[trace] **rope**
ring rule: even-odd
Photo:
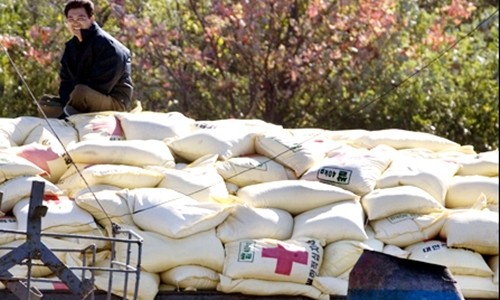
[[[4,51],[19,78],[20,78],[23,84],[26,88],[30,96],[37,108],[40,113],[57,140],[61,145],[65,154],[67,157],[67,163],[72,164],[75,168],[77,172],[82,179],[85,185],[92,194],[94,198],[98,204],[108,220],[112,223],[111,219],[106,211],[95,194],[90,187],[89,183],[83,175],[78,167],[71,157],[66,147],[49,121],[47,117],[30,88],[16,64],[10,55],[6,47],[3,45]]]

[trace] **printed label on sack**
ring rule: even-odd
[[[448,247],[447,243],[445,242],[440,242],[442,243],[438,243],[423,247],[421,250],[424,253],[429,253],[435,251],[450,249],[459,249],[475,253],[475,251],[471,249],[467,248],[459,247]]]
[[[255,242],[251,241],[242,241],[241,243],[240,241],[239,252],[238,261],[241,262],[252,262],[254,261],[255,251]]]
[[[437,251],[443,249],[448,249],[447,244],[445,243],[438,243],[422,248],[422,252],[424,253],[428,253],[433,251]]]
[[[286,141],[277,137],[272,137],[272,139],[286,148],[290,151],[294,153],[296,153],[302,150],[303,150],[303,145],[299,143],[291,141]]]
[[[339,184],[348,185],[350,182],[352,174],[352,171],[338,168],[330,167],[321,167],[317,172],[317,179],[321,182]]]
[[[320,265],[321,257],[320,249],[321,245],[319,245],[317,241],[313,240],[308,240],[307,243],[310,249],[311,253],[311,264],[309,272],[307,281],[306,282],[307,285],[312,285],[313,280],[319,273],[319,269]]]
[[[400,214],[394,215],[387,218],[388,221],[392,224],[396,224],[406,220],[412,220],[418,216],[418,215],[410,213],[402,213]]]
[[[6,224],[10,224],[17,223],[17,221],[15,217],[11,217],[5,216],[4,217],[0,217],[0,223]]]

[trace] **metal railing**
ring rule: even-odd
[[[124,273],[123,288],[120,292],[124,299],[138,299],[138,294],[140,277],[142,248],[143,238],[131,230],[123,229],[118,225],[113,223],[112,228],[112,237],[104,237],[73,234],[51,233],[41,233],[41,218],[46,215],[48,208],[43,203],[45,183],[40,181],[34,181],[32,185],[26,231],[0,229],[0,233],[7,233],[25,236],[25,242],[15,247],[0,244],[0,250],[10,251],[0,257],[0,280],[9,291],[21,299],[38,300],[44,296],[34,284],[41,282],[62,283],[73,294],[82,299],[94,299],[95,283],[95,276],[96,272],[109,275],[107,290],[107,299],[111,299],[114,281],[113,275],[117,273]],[[96,266],[96,244],[91,244],[82,248],[49,248],[43,242],[42,237],[87,239],[97,241],[105,241],[111,243],[111,251],[109,267]],[[54,253],[58,252],[74,252],[80,254],[82,260],[81,266],[70,266],[61,261]],[[39,277],[32,276],[32,269],[37,266],[41,266],[49,268],[57,278]],[[23,265],[27,267],[27,275],[21,277],[13,275],[9,270],[16,265]],[[126,246],[125,261],[117,261],[116,245],[123,242]],[[136,276],[133,291],[129,293],[129,276]],[[132,261],[131,254],[137,253],[137,258]],[[0,207],[3,194],[0,190]],[[137,252],[133,251],[133,247],[137,247]]]

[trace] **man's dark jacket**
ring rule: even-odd
[[[77,84],[84,84],[101,93],[112,97],[122,102],[128,108],[132,99],[133,85],[131,78],[131,58],[130,51],[122,44],[102,29],[98,24],[94,22],[89,29],[82,30],[82,43],[75,36],[67,42],[61,61],[59,94],[61,103],[64,107],[69,100],[70,94]]]

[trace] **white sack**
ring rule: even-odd
[[[7,180],[12,179],[19,176],[27,176],[44,175],[45,171],[30,161],[24,158],[12,153],[8,152],[0,152],[0,184]]]
[[[67,119],[74,127],[78,135],[78,139],[75,141],[100,140],[124,140],[125,136],[119,119],[115,116],[116,112],[98,112],[94,113],[88,113],[71,115]]]
[[[143,238],[143,242],[141,262],[141,267],[148,272],[156,273],[160,273],[182,265],[199,265],[212,269],[217,272],[221,272],[224,264],[224,248],[221,242],[215,235],[215,230],[210,230],[179,239],[172,239],[162,235],[153,232],[145,231],[132,227],[133,231]],[[123,242],[116,245],[117,257],[121,261],[125,261],[127,252],[126,246]],[[137,250],[134,246],[131,253],[131,265],[137,265]],[[130,226],[122,226],[125,228],[130,228]],[[118,236],[123,238],[123,235]]]
[[[262,133],[273,130],[281,130],[284,128],[282,126],[269,123],[259,119],[237,119],[231,118],[229,119],[207,120],[199,120],[195,121],[196,130],[208,130],[227,129],[240,128],[243,130],[252,132],[257,133]]]
[[[401,213],[409,213],[424,214],[443,211],[444,207],[433,197],[427,192],[420,188],[413,186],[398,186],[394,187],[376,189],[368,194],[361,198],[361,203],[370,221],[388,217],[394,215]]]
[[[159,274],[142,270],[140,271],[139,284],[137,294],[135,294],[135,286],[137,281],[137,277],[135,273],[131,272],[127,274],[123,272],[113,272],[112,277],[112,286],[111,293],[114,295],[124,299],[134,299],[136,295],[138,300],[154,300],[157,296],[159,291],[160,279]],[[95,279],[94,283],[97,289],[104,291],[108,291],[110,275],[112,274],[108,271],[96,271]],[[109,258],[106,260],[98,263],[96,267],[109,268],[110,263]],[[125,280],[127,280],[127,285],[125,285]],[[125,293],[125,286],[126,288],[126,296]]]
[[[408,251],[404,250],[397,246],[388,244],[386,245],[385,245],[382,251],[383,253],[401,258],[408,259],[408,258],[410,254]]]
[[[368,147],[363,147],[359,145],[356,145],[354,142],[361,139],[366,136],[370,134],[370,130],[358,129],[348,129],[344,130],[329,130],[324,133],[330,138],[330,139],[350,145],[357,148],[366,148]]]
[[[219,239],[224,243],[232,242],[243,239],[253,239],[268,238],[280,240],[285,240],[291,238],[293,227],[293,219],[290,213],[284,210],[275,208],[254,208],[243,205],[235,205],[230,214],[224,222],[217,227],[216,232]]]
[[[228,182],[233,183],[241,187],[266,182],[282,180],[297,179],[296,175],[292,170],[269,158],[261,155],[250,155],[252,156],[238,157],[231,158],[225,161],[218,161],[215,166],[219,174]]]
[[[171,168],[175,168],[175,162],[169,148],[164,142],[156,140],[141,140],[143,141],[131,140],[114,141],[108,140],[89,140],[72,144],[68,149],[69,154],[75,163],[92,164],[118,164],[136,166],[142,167],[150,165],[156,165]]]
[[[159,183],[156,187],[171,189],[190,197],[201,202],[217,201],[220,199],[226,199],[229,195],[224,179],[219,175],[213,166],[197,167],[186,167],[180,170],[153,166],[145,168],[158,171],[164,175],[163,179]]]
[[[72,197],[81,190],[87,187],[86,182],[89,186],[100,185],[110,185],[122,188],[135,189],[133,188],[156,187],[163,177],[161,173],[157,171],[149,170],[139,167],[127,165],[96,164],[98,165],[90,165],[83,169],[79,169],[81,173],[66,172],[59,180],[58,185],[68,196]]]
[[[0,148],[8,148],[14,146],[18,146],[23,145],[27,137],[34,128],[43,122],[46,122],[42,118],[27,116],[23,116],[15,118],[0,118],[0,139],[3,145],[0,145]]]
[[[376,251],[382,251],[384,246],[384,243],[375,236],[375,233],[373,229],[370,225],[365,223],[365,231],[368,237],[368,239],[362,242],[365,244],[373,250]]]
[[[78,206],[87,211],[93,216],[97,223],[101,225],[110,233],[112,232],[112,223],[115,223],[119,225],[135,225],[127,202],[117,195],[117,191],[121,190],[120,188],[109,186],[91,186],[90,191],[87,189],[83,190],[75,196],[75,201]]]
[[[64,153],[52,147],[33,142],[33,143],[28,144],[16,147],[10,147],[9,152],[28,160],[39,167],[47,173],[44,176],[53,183],[56,183],[62,175],[68,168],[70,162]]]
[[[472,175],[470,176],[454,176],[451,181],[448,188],[445,200],[445,206],[448,208],[468,208],[472,207],[481,194],[485,194],[487,205],[498,205],[499,197],[499,177],[492,177],[477,175]]]
[[[446,212],[437,212],[435,213],[422,214],[408,213],[401,213],[380,219],[371,221],[370,224],[374,230],[377,238],[387,244],[394,245],[400,247],[405,247],[416,243],[435,238],[439,233],[446,220],[447,214]]]
[[[71,142],[78,141],[78,133],[74,127],[70,123],[60,119],[51,118],[45,120],[35,127],[33,129],[27,136],[23,143],[24,144],[37,143],[54,148],[56,151],[61,152],[63,151],[64,147],[68,146]]]
[[[56,198],[42,201],[42,205],[47,207],[47,214],[41,218],[41,230],[45,232],[66,233],[76,233],[95,229],[97,226],[91,214],[76,205],[76,203],[65,196],[60,196]],[[12,211],[18,222],[18,230],[26,232],[30,200],[29,198],[24,198],[16,203]]]
[[[364,241],[368,239],[364,226],[365,216],[360,203],[356,200],[350,200],[346,201],[342,201],[316,208],[295,216],[294,221],[294,227],[292,237],[294,239],[308,237],[323,240],[327,243],[345,239]]]
[[[164,188],[139,188],[132,190],[123,190],[117,193],[121,198],[125,199],[129,205],[134,223],[144,230],[155,232],[171,238],[181,238],[214,228],[225,220],[230,212],[231,206],[217,203],[204,202],[200,202],[173,190]]]
[[[328,294],[323,294],[320,290],[313,286],[289,282],[280,282],[263,280],[253,279],[237,279],[235,280],[220,274],[220,281],[217,287],[217,290],[224,293],[240,293],[244,295],[259,296],[280,296],[284,295],[293,296],[302,296],[319,300],[329,300],[330,298]]]
[[[111,247],[111,241],[107,240],[108,237],[113,235],[107,233],[101,226],[97,226],[97,227],[91,230],[87,231],[76,232],[66,236],[61,236],[57,238],[61,240],[66,241],[73,243],[83,249],[93,246],[95,246],[97,251],[96,256],[96,261],[100,260],[99,254],[105,251],[110,251]],[[86,254],[90,257],[87,258],[92,260],[90,251]],[[78,253],[72,253],[72,255],[81,255]],[[83,235],[85,237],[79,237]],[[101,238],[107,238],[105,239],[99,239]],[[91,260],[87,260],[88,263]]]
[[[225,160],[234,157],[251,154],[255,153],[254,140],[254,133],[233,129],[221,130],[199,130],[169,142],[168,144],[173,153],[178,156],[189,161],[193,161],[208,154],[217,154],[221,160]]]
[[[409,259],[446,266],[453,275],[470,275],[488,277],[492,276],[493,272],[487,264],[484,258],[479,253],[465,249],[453,248],[448,247],[445,242],[437,240],[432,240],[415,244],[414,244],[403,249],[410,252]]]
[[[454,149],[460,148],[460,144],[457,143],[442,137],[437,136],[429,133],[412,131],[400,129],[383,129],[379,130],[369,131],[367,135],[362,135],[353,141],[357,145],[367,148],[372,148],[378,145],[382,144],[390,146],[396,149],[417,148],[423,148],[435,151],[453,150]]]
[[[17,144],[11,140],[11,131],[16,128],[14,124],[13,126],[14,120],[14,118],[1,118],[0,116],[0,149],[7,149],[13,146],[17,146]]]
[[[271,239],[258,239],[256,240],[241,240],[225,244],[226,255],[224,264],[223,275],[233,279],[254,279],[297,283],[310,285],[315,276],[319,273],[323,257],[323,248],[319,241],[315,240],[289,240],[283,241]]]
[[[1,216],[1,212],[0,214],[0,245],[2,245],[11,242],[16,239],[16,234],[14,233],[10,233],[1,231],[2,230],[17,230],[18,228],[18,224],[16,218],[13,216]]]
[[[347,296],[348,290],[348,280],[332,277],[320,276],[316,276],[313,281],[313,287],[315,287],[323,293],[328,295],[339,296]]]
[[[209,269],[205,267],[194,265],[184,265],[182,266],[175,267],[167,271],[160,273],[161,282],[170,285],[175,286],[177,290],[181,289],[194,290],[215,290],[219,281],[219,274],[213,270]]]
[[[499,213],[486,210],[481,211],[469,209],[470,210],[462,210],[450,213],[440,232],[440,236],[446,240],[449,247],[453,247],[470,249],[484,255],[499,255]]]
[[[398,155],[387,169],[377,180],[376,188],[384,188],[393,187],[401,185],[409,185],[421,188],[427,192],[443,205],[445,204],[445,198],[449,183],[458,170],[459,164],[439,159],[433,159],[417,158],[406,155]]]
[[[302,180],[282,180],[252,185],[240,188],[236,195],[245,203],[250,206],[257,207],[266,207],[279,208],[287,211],[294,215],[322,206],[345,200],[354,200],[360,198],[353,193],[344,189],[338,187],[325,184],[319,182]]]
[[[465,298],[476,299],[499,299],[499,287],[498,283],[494,283],[490,277],[486,277],[461,275],[455,275],[454,278],[457,282],[457,286],[458,286],[462,294]]]
[[[169,112],[165,113],[161,112],[146,111],[138,113],[118,113],[116,116],[120,122],[127,140],[146,140],[150,139],[159,140],[163,140],[167,138],[171,138],[182,137],[189,134],[194,131],[194,119],[189,118],[178,112]]]
[[[206,154],[188,164],[186,163],[177,163],[175,169],[182,170],[190,171],[193,170],[201,170],[201,169],[206,167],[213,168],[219,157],[218,154]]]
[[[368,236],[368,239],[362,242],[353,240],[341,240],[328,244],[324,249],[324,257],[320,272],[320,276],[333,276],[344,281],[349,279],[349,274],[362,253],[363,249],[382,252],[384,247],[384,243],[375,238],[374,234],[370,226],[366,226],[365,230]]]
[[[392,160],[390,155],[390,151],[385,151],[375,148],[371,150],[344,147],[334,150],[328,153],[328,157],[320,161],[313,166],[302,175],[301,179],[306,180],[313,180],[341,187],[358,195],[362,196],[372,191],[376,184],[377,180],[388,166]]]
[[[325,157],[328,150],[323,140],[312,140],[307,138],[294,136],[288,131],[282,130],[284,131],[273,132],[269,132],[265,134],[256,136],[255,143],[255,149],[256,153],[267,157],[293,170],[298,178],[311,167]]]
[[[354,240],[341,240],[328,244],[324,249],[324,259],[318,276],[338,277],[347,272],[350,272],[362,254],[364,249],[373,250],[377,251],[382,249],[373,249],[363,242]]]
[[[499,153],[498,149],[490,151],[483,152],[476,154],[470,154],[459,157],[454,160],[461,165],[456,175],[465,176],[476,175],[487,176],[491,176],[491,177],[499,175]]]
[[[3,212],[7,212],[11,211],[15,204],[22,199],[30,197],[32,189],[33,182],[35,181],[44,182],[45,186],[44,193],[47,196],[62,195],[62,191],[57,186],[45,179],[39,176],[20,176],[15,178],[8,180],[0,184],[0,189],[3,193],[2,203],[0,209]]]

